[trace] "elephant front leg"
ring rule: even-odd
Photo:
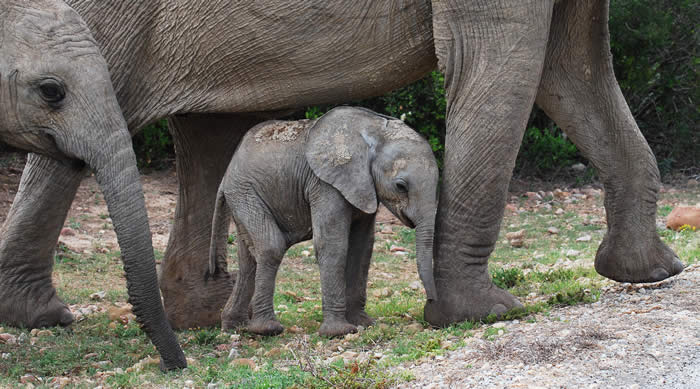
[[[363,214],[351,224],[350,239],[345,270],[346,304],[346,319],[352,324],[365,327],[374,324],[375,320],[368,315],[365,310],[367,290],[368,273],[373,249],[375,228],[375,222],[376,214],[368,215]]]
[[[260,120],[233,115],[191,115],[173,117],[169,123],[174,138],[179,189],[175,218],[162,266],[160,284],[167,316],[174,328],[188,328],[220,325],[221,310],[232,292],[232,277],[223,270],[214,278],[207,276],[211,224],[218,187],[236,147],[245,132]]]
[[[0,321],[12,325],[32,328],[71,324],[74,319],[68,308],[57,295],[52,282],[53,255],[60,232],[84,173],[84,168],[77,166],[72,166],[34,154],[29,154],[17,194],[6,220],[2,228],[0,242]]]
[[[656,204],[659,185],[659,173],[654,155],[638,128],[621,92],[614,75],[610,53],[607,11],[607,1],[593,2],[560,2],[555,8],[545,69],[536,101],[557,123],[598,170],[605,189],[605,201],[608,229],[595,258],[595,268],[603,276],[622,282],[646,282],[659,281],[683,271],[683,265],[673,251],[662,242],[656,230]]]
[[[445,73],[448,104],[445,166],[436,227],[434,272],[439,299],[426,303],[425,319],[435,325],[444,325],[465,320],[479,320],[491,314],[501,314],[521,304],[510,294],[494,286],[489,278],[487,263],[498,236],[506,199],[507,189],[528,117],[534,101],[542,70],[552,9],[552,1],[534,0],[503,0],[495,2],[477,1],[433,1],[434,31],[436,50],[441,68]]]
[[[346,316],[346,265],[352,215],[351,207],[337,190],[324,184],[321,189],[322,193],[318,201],[312,201],[312,218],[314,238],[314,245],[319,263],[322,294],[322,300],[323,322],[319,330],[319,335],[332,337],[357,332],[357,327],[349,322]]]

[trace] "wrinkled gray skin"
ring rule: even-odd
[[[338,336],[357,331],[357,325],[368,326],[374,322],[365,311],[367,277],[373,248],[377,205],[379,200],[408,227],[415,228],[418,270],[429,300],[435,299],[435,287],[432,272],[433,237],[437,202],[438,169],[430,145],[401,121],[358,108],[343,107],[332,110],[316,121],[269,121],[256,126],[246,134],[233,157],[220,187],[214,214],[210,254],[210,273],[215,277],[226,268],[226,242],[231,213],[236,224],[239,241],[239,271],[234,290],[222,313],[223,329],[237,328],[245,324],[250,332],[266,335],[277,335],[284,330],[274,314],[273,299],[276,274],[284,254],[292,245],[312,237],[320,267],[324,319],[318,333],[325,336]],[[248,311],[252,298],[252,318],[248,323]]]
[[[126,2],[121,0],[69,0],[92,29],[112,72],[115,91],[131,132],[159,118],[169,117],[176,147],[180,189],[175,219],[160,278],[166,312],[173,325],[180,328],[219,324],[221,310],[233,287],[227,274],[212,280],[205,275],[214,205],[220,179],[242,134],[262,119],[245,113],[266,111],[265,117],[313,104],[347,101],[380,94],[416,80],[437,66],[446,73],[447,107],[447,134],[445,164],[436,223],[434,269],[438,300],[426,304],[425,319],[437,325],[478,318],[520,305],[514,297],[492,285],[486,265],[497,238],[512,170],[532,104],[536,102],[554,119],[598,170],[605,187],[608,231],[596,255],[596,269],[607,277],[621,281],[638,282],[660,280],[682,271],[682,264],[656,234],[655,217],[659,178],[655,159],[627,107],[613,73],[609,46],[608,1],[542,0],[440,0],[370,0],[346,1],[294,0],[238,3],[230,0],[159,0]],[[35,157],[25,169],[29,191],[18,195],[0,241],[0,266],[17,269],[18,260],[49,274],[52,250],[79,182],[80,170]],[[46,277],[24,287],[54,292]],[[0,274],[0,284],[14,296],[24,296]],[[15,244],[20,235],[34,244]]]
[[[61,171],[83,166],[93,169],[104,194],[119,240],[127,279],[130,302],[138,319],[162,355],[162,368],[167,369],[186,367],[184,355],[165,316],[158,288],[150,231],[130,136],[112,87],[107,66],[94,39],[80,16],[63,2],[53,0],[3,1],[0,8],[0,140],[14,147],[46,156],[30,155],[29,162],[61,179]],[[6,324],[39,327],[71,324],[72,316],[51,285],[51,267],[18,258],[9,257],[0,262],[0,320]],[[24,174],[18,191],[20,197],[36,197],[37,175]],[[2,241],[21,246],[32,246],[32,238],[5,227]],[[13,207],[9,217],[23,212],[30,202]],[[51,186],[45,186],[40,192],[52,192]],[[57,239],[58,234],[52,231],[51,239]]]

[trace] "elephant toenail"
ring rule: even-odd
[[[506,306],[502,304],[495,304],[492,308],[490,312],[490,314],[501,315],[507,312],[507,310],[508,310]]]

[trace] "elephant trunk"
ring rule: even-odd
[[[416,229],[416,256],[418,272],[425,289],[428,301],[437,301],[437,293],[434,279],[433,268],[434,239],[435,217],[435,212],[432,216],[418,223]]]
[[[128,130],[120,129],[101,141],[104,148],[100,150],[90,147],[85,160],[94,170],[97,181],[102,189],[117,236],[126,275],[129,301],[133,306],[133,311],[145,331],[161,355],[161,369],[167,370],[186,367],[186,360],[175,335],[168,322],[165,315],[158,286],[153,249],[144,198],[135,156]]]

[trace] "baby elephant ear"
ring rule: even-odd
[[[305,153],[307,161],[315,174],[323,181],[337,189],[351,205],[371,215],[377,211],[377,198],[370,165],[371,157],[375,145],[373,139],[368,134],[384,120],[380,117],[370,112],[348,107],[339,107],[328,112],[317,121],[310,131]]]

